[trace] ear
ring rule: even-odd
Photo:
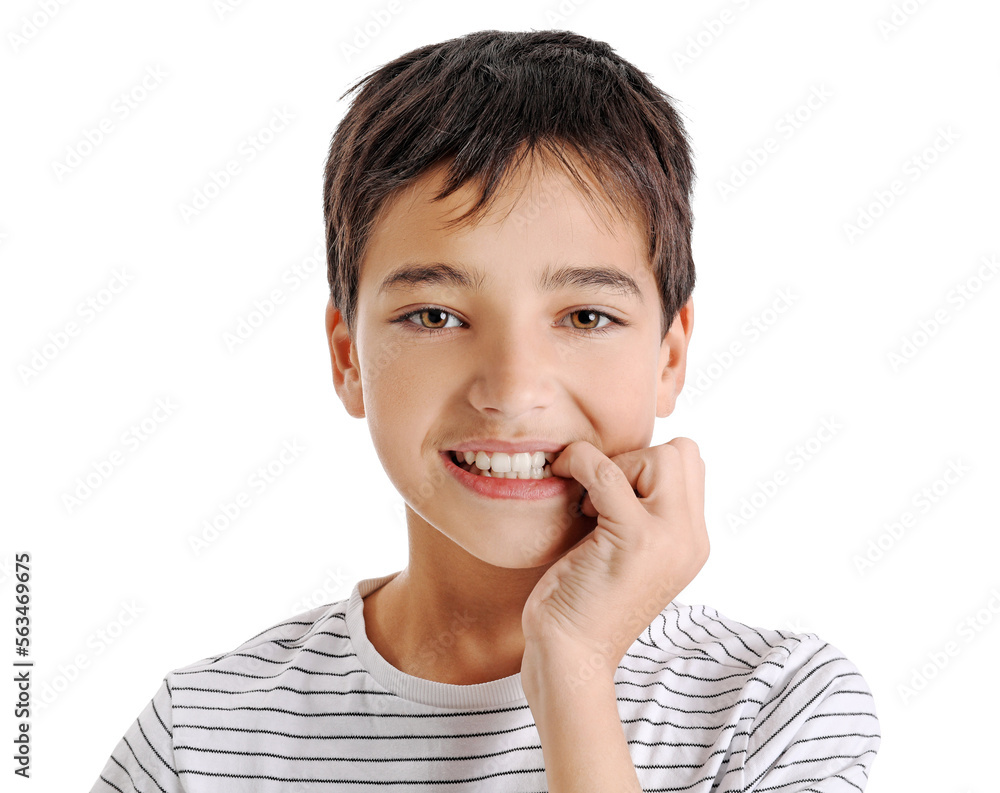
[[[687,351],[693,328],[694,314],[692,297],[677,313],[662,343],[659,361],[661,372],[657,395],[657,417],[662,418],[670,415],[675,408],[676,400],[683,388],[685,380]]]
[[[326,308],[326,331],[331,358],[334,386],[349,415],[355,418],[365,417],[361,379],[355,342],[348,331],[341,312],[333,306],[331,297]]]

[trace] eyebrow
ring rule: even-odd
[[[443,262],[407,263],[394,270],[382,280],[377,292],[380,296],[393,291],[424,286],[443,285],[478,293],[489,280],[485,272],[476,268],[471,271]],[[635,297],[641,304],[643,297],[639,284],[627,273],[617,268],[603,265],[589,266],[565,266],[554,269],[548,266],[536,280],[536,290],[543,292],[551,292],[566,287],[608,289],[627,297]]]

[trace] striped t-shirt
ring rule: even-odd
[[[546,792],[543,748],[518,674],[477,685],[444,684],[407,675],[389,664],[366,638],[362,598],[394,578],[397,573],[357,582],[350,597],[280,622],[228,652],[172,671],[115,748],[91,792],[227,793],[234,791],[309,793],[341,790]],[[881,739],[872,693],[854,664],[815,634],[752,628],[723,616],[711,607],[673,602],[658,615],[622,658],[615,676],[618,710],[642,790],[729,793],[736,791],[863,791]]]

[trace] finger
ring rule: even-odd
[[[662,511],[656,508],[657,514],[665,518],[672,528],[678,554],[686,554],[694,573],[702,567],[709,554],[709,544],[704,516],[704,496],[705,464],[697,444],[689,438],[679,437],[656,448],[657,466],[664,466],[666,480],[675,483],[675,487],[667,488],[658,504],[663,504]]]
[[[703,510],[703,492],[704,464],[697,445],[691,438],[679,437],[667,443],[652,447],[625,452],[611,458],[622,470],[634,485],[643,506],[649,511],[660,515],[683,514],[692,506],[698,503],[698,486],[701,481],[701,505]]]
[[[636,521],[646,517],[646,513],[638,502],[632,483],[621,468],[593,445],[585,441],[576,441],[567,446],[551,463],[552,474],[574,479],[582,484],[587,493],[587,497],[596,511],[608,521],[621,526],[635,525]]]

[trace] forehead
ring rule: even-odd
[[[530,263],[533,287],[542,292],[564,288],[604,288],[642,302],[642,281],[648,286],[652,279],[646,238],[632,208],[615,205],[587,170],[578,164],[578,173],[588,182],[589,194],[555,160],[529,157],[498,186],[487,207],[459,222],[480,197],[480,186],[470,181],[442,200],[433,200],[446,184],[447,163],[437,164],[385,202],[369,236],[361,278],[374,299],[429,283],[478,293],[494,285],[495,264],[524,274]]]

